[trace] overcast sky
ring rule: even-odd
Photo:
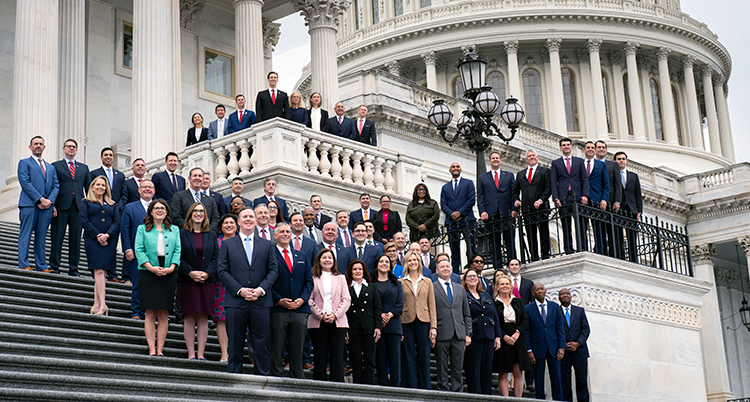
[[[719,36],[719,40],[728,50],[732,58],[732,72],[728,82],[729,86],[728,102],[734,142],[736,161],[750,161],[750,114],[742,109],[743,105],[750,105],[750,53],[747,53],[747,40],[750,36],[750,25],[747,21],[747,17],[750,13],[750,0],[716,0],[712,1],[698,0],[681,0],[681,10],[692,17],[707,24],[712,31]],[[302,73],[302,68],[310,62],[309,36],[303,18],[297,13],[276,21],[282,23],[280,39],[275,51],[273,60],[274,68],[280,75],[279,87],[284,91],[291,92]]]

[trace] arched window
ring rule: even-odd
[[[403,0],[394,0],[394,15],[397,16],[401,15],[404,13],[403,6]]]
[[[659,85],[656,80],[657,79],[652,78],[649,80],[650,86],[651,102],[652,106],[656,140],[664,141],[664,137],[661,107],[661,102],[659,89]]]
[[[685,145],[683,139],[681,127],[680,111],[679,107],[678,94],[676,89],[673,85],[671,88],[672,92],[674,106],[676,122],[677,133],[678,137],[678,141],[680,145]]]
[[[504,82],[504,78],[502,74],[498,71],[491,71],[486,78],[486,84],[492,87],[493,92],[498,95],[502,104],[506,98]]]
[[[372,13],[373,17],[373,24],[377,24],[379,21],[379,0],[371,0]]]
[[[576,132],[580,131],[578,117],[575,75],[571,69],[566,67],[561,69],[563,87],[565,108],[567,127],[567,131],[572,132]]]
[[[453,92],[453,96],[457,98],[463,98],[464,96],[464,90],[461,78],[459,74],[453,81],[453,86],[452,84]]]
[[[544,121],[542,100],[541,83],[540,75],[538,71],[532,68],[529,68],[524,71],[522,75],[524,90],[524,99],[525,103],[524,107],[526,112],[526,122],[531,125],[541,128],[544,128]]]
[[[629,137],[634,135],[633,128],[632,113],[632,109],[630,100],[629,87],[628,75],[626,72],[623,76],[623,81],[625,100],[628,130]]]
[[[604,100],[605,109],[607,124],[607,129],[608,133],[612,133],[611,113],[610,106],[609,91],[608,86],[608,82],[606,74],[602,71],[602,80]]]

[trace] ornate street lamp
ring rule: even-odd
[[[741,306],[739,310],[741,320],[743,325],[750,331],[750,306],[745,298],[744,287],[744,282],[742,278],[742,271],[740,263],[739,250],[739,245],[735,245],[736,249],[737,260],[739,275],[739,279],[741,286],[743,297],[743,301],[741,302]]]
[[[462,116],[458,120],[456,133],[452,135],[448,134],[447,130],[453,116],[452,112],[443,99],[434,99],[434,105],[428,113],[428,120],[436,126],[443,139],[451,145],[461,138],[465,139],[468,145],[476,154],[477,176],[486,172],[484,152],[492,143],[490,136],[496,136],[506,142],[510,142],[514,137],[519,124],[523,120],[525,112],[516,99],[512,97],[506,100],[506,104],[502,108],[500,116],[510,129],[510,136],[506,136],[492,120],[501,105],[499,97],[492,91],[492,87],[485,85],[486,69],[487,61],[479,57],[472,47],[463,60],[456,65],[459,70],[464,88],[464,97],[471,100],[473,105],[462,112]]]

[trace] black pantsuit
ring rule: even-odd
[[[571,382],[572,378],[572,368],[575,372],[576,393],[579,402],[588,401],[589,395],[587,384],[587,369],[588,365],[587,358],[583,358],[575,356],[567,350],[564,356],[560,363],[561,381],[564,401],[573,401]]]
[[[465,349],[464,368],[468,392],[474,394],[480,394],[491,395],[492,393],[493,358],[494,352],[494,339],[488,339],[472,339],[471,344]]]
[[[383,334],[377,345],[376,352],[376,360],[378,384],[380,385],[399,386],[401,377],[401,342],[402,334]]]
[[[349,287],[350,295],[352,302],[346,314],[349,325],[348,333],[349,337],[348,347],[353,373],[354,384],[374,384],[374,351],[375,347],[374,332],[382,330],[381,302],[376,285],[369,283],[365,287],[363,282],[358,296],[353,285]]]
[[[319,380],[326,381],[326,371],[327,357],[330,356],[330,382],[344,382],[343,361],[344,350],[345,344],[344,340],[348,328],[337,328],[335,323],[329,323],[321,322],[319,328],[309,328],[308,330],[312,341],[313,351],[314,367],[313,380]]]
[[[354,384],[374,384],[374,354],[375,344],[373,334],[366,334],[352,335],[350,332],[348,346]]]
[[[404,336],[402,359],[403,369],[401,386],[409,388],[431,389],[430,366],[430,354],[431,344],[429,338],[430,323],[420,321],[416,318],[413,322],[406,324],[402,324]]]

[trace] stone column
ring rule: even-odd
[[[748,272],[750,275],[750,235],[748,235],[741,238],[738,238],[738,241],[746,256],[746,257],[748,264]]]
[[[263,17],[263,30],[262,28],[263,35],[264,57],[264,68],[266,73],[273,70],[272,56],[280,36],[280,24],[271,22],[271,21]]]
[[[301,12],[309,28],[311,52],[311,90],[321,92],[324,104],[321,106],[328,110],[333,110],[333,106],[338,100],[338,81],[336,33],[339,18],[350,5],[350,1],[346,0],[294,0],[292,4],[296,10]]]
[[[708,123],[710,150],[713,154],[722,155],[722,150],[720,140],[720,135],[716,107],[715,98],[713,88],[712,78],[714,71],[712,67],[705,63],[701,68],[702,77],[703,79],[704,101]]]
[[[711,244],[704,244],[691,247],[695,278],[710,282],[710,291],[702,297],[703,305],[700,309],[702,354],[703,358],[703,369],[707,395],[707,401],[724,401],[734,398],[730,388],[728,373],[720,312],[715,281],[714,266],[713,260],[716,255],[716,248]]]
[[[619,139],[623,140],[627,140],[629,135],[628,128],[627,110],[625,102],[622,66],[622,53],[618,51],[611,51],[609,54],[612,71],[610,94],[611,99],[614,100],[614,107],[615,113],[612,113],[612,107],[610,110],[612,121],[614,131],[615,121],[617,122],[617,130],[619,133]]]
[[[236,71],[235,75],[237,79],[236,93],[244,95],[249,107],[253,107],[256,96],[259,91],[266,87],[266,74],[264,62],[263,23],[262,14],[263,0],[234,0],[233,4],[235,12],[235,49]]]
[[[658,61],[660,90],[661,94],[662,120],[664,131],[664,137],[667,144],[674,145],[679,145],[676,121],[676,116],[670,78],[668,62],[668,57],[672,50],[663,46],[657,49],[656,54]]]
[[[395,60],[385,63],[385,67],[391,75],[393,75],[399,77],[401,76],[402,65],[401,64],[398,60]]]
[[[606,140],[609,139],[607,123],[607,119],[602,78],[600,55],[600,48],[602,43],[602,39],[589,39],[587,43],[587,47],[589,51],[591,74],[594,110],[595,114],[596,133],[598,139]]]
[[[68,138],[72,138],[78,142],[80,150],[79,158],[84,162],[85,131],[86,125],[85,119],[86,109],[85,93],[86,83],[86,71],[85,0],[60,0],[60,51],[59,108],[59,133],[58,138],[61,144]]]
[[[545,44],[550,56],[550,64],[551,76],[549,77],[552,87],[552,93],[549,110],[551,115],[550,124],[550,131],[565,136],[567,133],[567,128],[564,101],[564,96],[559,51],[561,43],[561,38],[548,38]]]
[[[636,56],[637,50],[640,45],[636,42],[627,42],[624,46],[624,51],[626,55],[626,61],[628,77],[628,91],[630,99],[631,113],[633,128],[633,133],[636,141],[646,142],[646,129],[643,111],[643,103],[641,93],[641,86],[639,78],[639,69],[637,63]]]
[[[179,98],[180,76],[179,72],[180,58],[179,33],[179,0],[154,1],[150,0],[134,0],[133,25],[134,33],[133,56],[133,77],[131,153],[134,158],[140,157],[147,161],[162,160],[167,152],[176,150],[181,130],[181,102]]]
[[[511,41],[505,41],[504,44],[507,56],[508,70],[508,87],[510,96],[521,100],[522,95],[520,73],[518,63],[518,56],[519,40],[513,40]]]
[[[433,90],[437,90],[437,74],[436,70],[437,56],[434,50],[426,53],[421,54],[421,56],[424,61],[426,68],[426,74],[427,88]]]
[[[714,93],[716,104],[720,137],[723,156],[733,162],[735,161],[732,133],[725,93],[724,88],[725,78],[723,74],[720,74],[713,77]]]
[[[685,89],[687,97],[688,114],[687,118],[691,139],[691,147],[698,149],[704,149],[703,142],[702,123],[700,119],[700,112],[698,104],[693,66],[695,61],[695,57],[691,55],[685,55],[682,59],[683,70],[685,82]]]

